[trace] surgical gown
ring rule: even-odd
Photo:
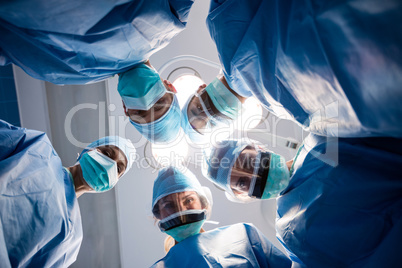
[[[135,65],[148,59],[151,55],[167,45],[173,37],[184,29],[193,0],[111,0],[62,0],[56,1],[34,0],[19,0],[17,1],[0,1],[0,65],[11,63],[16,64],[32,77],[58,84],[83,84],[102,80],[130,69]]]
[[[260,100],[262,104],[277,116],[296,121],[308,131],[324,136],[355,137],[384,136],[402,137],[402,1],[354,0],[333,1],[323,0],[249,0],[212,0],[207,25],[211,36],[216,45],[223,71],[230,86],[242,96],[254,96]]]
[[[402,209],[402,140],[391,138],[338,139],[311,135],[305,139],[304,145],[295,161],[293,175],[288,186],[281,194],[277,201],[277,219],[276,226],[278,238],[289,251],[294,261],[300,262],[309,267],[401,267]]]
[[[250,224],[239,223],[232,225],[222,227],[193,236],[186,239],[174,246],[170,250],[164,258],[155,263],[152,267],[291,267],[291,262],[288,257],[279,250],[273,245],[267,239],[257,228]]]
[[[62,166],[61,161],[46,135],[42,132],[16,127],[0,120],[0,267],[67,267],[75,261],[82,241],[82,231],[81,218],[73,183],[69,175]]]

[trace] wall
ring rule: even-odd
[[[13,125],[20,126],[20,120],[18,108],[18,104],[16,91],[15,87],[13,74],[12,65],[8,65],[6,66],[0,66],[0,119],[4,120]]]

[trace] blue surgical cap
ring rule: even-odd
[[[91,149],[101,146],[109,145],[113,145],[119,148],[125,155],[127,159],[127,166],[125,171],[123,175],[122,176],[126,174],[131,167],[135,157],[136,150],[134,146],[131,142],[130,140],[117,136],[106,136],[89,144],[81,153],[77,160],[78,161],[79,161],[82,155]]]
[[[119,75],[118,91],[127,109],[144,110],[149,110],[167,91],[167,90],[160,77],[158,73],[154,69],[143,63]]]
[[[208,193],[209,189],[201,185],[193,173],[188,170],[184,171],[180,171],[177,167],[170,166],[161,170],[158,175],[154,183],[153,189],[152,210],[160,199],[171,194],[176,193],[187,191],[193,191],[197,192],[200,196],[204,196],[209,203],[209,205],[213,205],[212,204],[210,193]]]
[[[252,145],[251,141],[244,140],[227,140],[219,141],[205,157],[205,165],[203,170],[203,175],[215,184],[224,189],[227,193],[232,194],[233,192],[230,186],[230,174],[236,160],[239,155],[248,145]]]
[[[166,143],[171,142],[178,136],[180,129],[181,114],[179,104],[176,95],[174,95],[173,100],[169,109],[162,117],[152,122],[144,124],[140,124],[135,122],[130,119],[130,123],[148,140],[153,143]]]

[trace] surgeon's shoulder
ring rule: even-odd
[[[222,233],[220,234],[227,233],[232,233],[234,232],[238,234],[241,233],[259,232],[259,230],[251,223],[237,223],[232,225],[222,226],[221,227],[205,232],[208,233]]]
[[[46,158],[48,159],[54,157],[58,157],[58,155],[55,150],[50,141],[46,133],[39,131],[34,130],[26,129],[26,144],[28,144],[28,150],[31,155],[36,155],[41,157],[42,158]]]
[[[251,229],[258,229],[253,225],[255,224],[249,223],[239,223],[232,225],[236,227],[238,228]]]

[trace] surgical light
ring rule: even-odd
[[[237,129],[241,129],[246,130],[254,129],[261,121],[262,120],[263,110],[260,102],[254,97],[249,97],[245,102],[243,105],[243,111],[235,123]]]
[[[165,167],[171,165],[179,166],[184,164],[187,159],[188,151],[188,145],[184,137],[184,133],[181,129],[178,138],[174,141],[170,143],[166,144],[152,144],[151,147],[152,155],[155,160],[158,164],[158,168]]]
[[[200,85],[204,84],[204,81],[199,77],[195,75],[187,74],[186,74],[179,77],[173,82],[173,86],[175,87],[177,91],[177,95],[180,107],[184,106],[188,98],[196,91],[197,91]]]

